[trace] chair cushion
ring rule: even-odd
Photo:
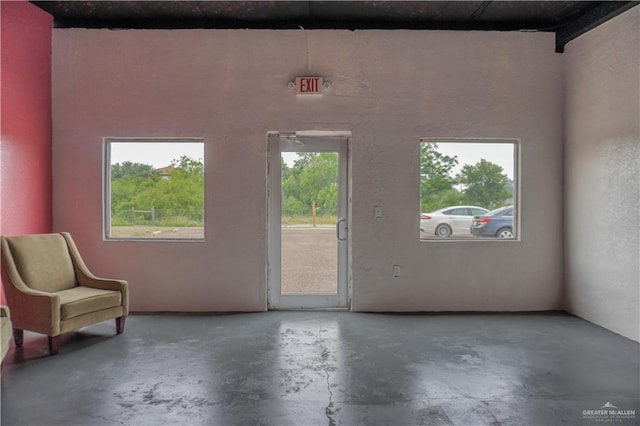
[[[61,320],[66,320],[81,315],[114,307],[121,306],[122,302],[122,294],[118,291],[114,291],[98,289],[82,286],[78,286],[73,288],[57,292],[60,297],[61,309]]]
[[[38,235],[28,235],[12,237],[6,237],[19,274],[26,285],[35,290],[50,292],[54,292],[71,288],[76,285],[75,269],[64,237],[60,234],[42,234]]]

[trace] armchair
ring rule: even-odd
[[[8,307],[4,305],[0,305],[0,339],[1,343],[0,348],[1,357],[0,360],[3,360],[9,349],[11,340],[12,328],[10,316],[10,311]]]
[[[117,335],[124,331],[125,318],[128,313],[128,285],[127,281],[98,278],[90,272],[82,259],[70,234],[64,233],[28,235],[9,237],[1,237],[3,283],[8,304],[11,310],[14,344],[20,348],[23,343],[23,329],[48,335],[50,355],[57,354],[59,344],[57,337],[64,333],[96,323],[115,318]]]

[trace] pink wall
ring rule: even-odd
[[[0,153],[0,235],[12,235],[30,233],[50,232],[52,228],[51,130],[51,49],[52,17],[28,2],[13,2],[1,1],[0,6],[1,30],[1,104],[0,127],[1,132]]]

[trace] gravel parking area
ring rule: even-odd
[[[170,227],[148,226],[111,226],[111,238],[124,238],[159,239],[200,239],[204,238],[204,227]]]
[[[337,290],[337,243],[334,226],[326,227],[306,228],[294,227],[282,228],[282,294],[319,293],[325,293],[335,294]]]

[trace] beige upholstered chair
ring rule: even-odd
[[[10,316],[10,311],[8,307],[0,304],[0,348],[1,356],[0,361],[3,360],[9,349],[11,340],[12,330],[12,326]]]
[[[49,335],[49,353],[56,354],[58,350],[57,336],[70,331],[92,324],[115,318],[117,334],[122,333],[128,311],[128,286],[127,281],[97,278],[86,267],[69,233],[58,233],[2,237],[1,241],[3,266],[2,270],[5,293],[11,312],[14,342],[18,348],[23,344],[23,329]]]

